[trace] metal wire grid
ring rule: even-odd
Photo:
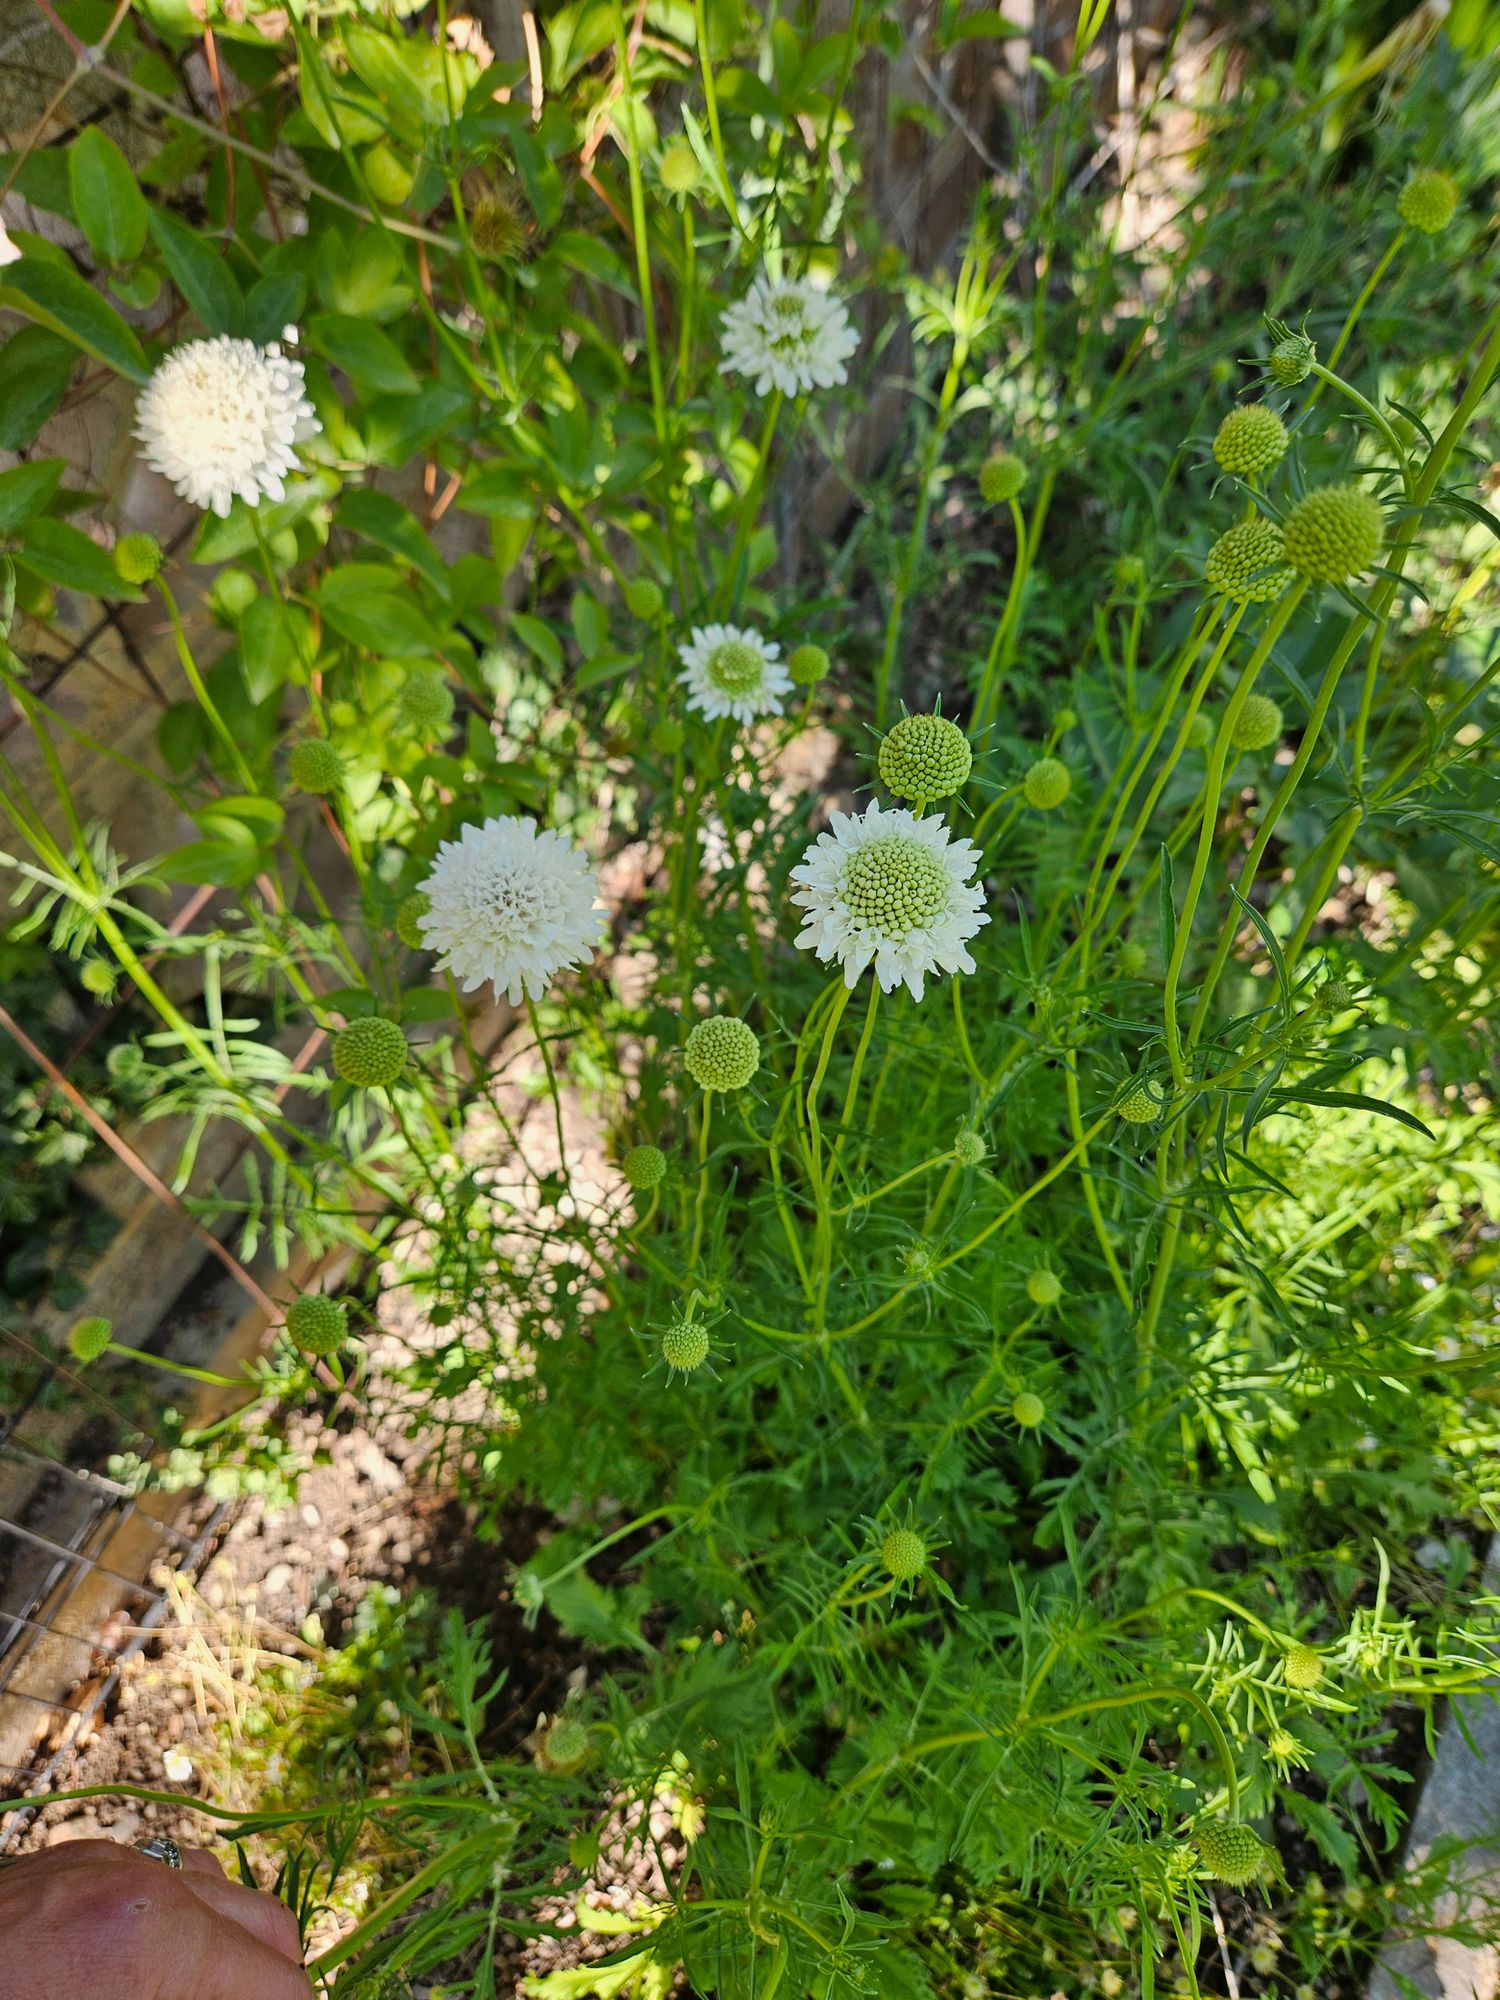
[[[46,1727],[46,1752],[26,1763],[0,1760],[0,1793],[33,1801],[0,1817],[0,1854],[15,1843],[118,1684],[122,1670],[165,1619],[169,1597],[147,1578],[163,1564],[196,1573],[225,1511],[221,1505],[193,1535],[142,1513],[130,1487],[91,1465],[62,1462],[47,1436],[48,1391],[62,1379],[58,1370],[22,1342],[14,1342],[35,1365],[23,1391],[0,1416],[0,1730],[23,1725],[28,1714]],[[95,1459],[126,1442],[146,1456],[156,1443],[136,1419],[87,1386],[93,1435],[104,1431],[110,1442],[86,1455]],[[128,1615],[113,1644],[76,1602],[81,1586],[96,1578],[103,1579]],[[60,1642],[35,1687],[20,1686],[23,1670],[43,1641]],[[149,1529],[149,1549],[143,1562],[139,1533],[131,1532],[129,1568],[115,1568],[109,1560],[125,1529]],[[79,1390],[70,1378],[67,1392],[75,1399]]]

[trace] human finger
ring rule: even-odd
[[[220,1876],[195,1870],[186,1880],[186,1886],[217,1915],[237,1924],[269,1949],[300,1966],[302,1958],[301,1940],[295,1918],[287,1906],[274,1897],[233,1883]]]

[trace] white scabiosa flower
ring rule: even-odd
[[[284,495],[284,478],[296,465],[295,446],[321,429],[312,405],[306,398],[303,364],[285,355],[277,343],[262,348],[247,339],[220,336],[186,343],[173,350],[155,371],[137,403],[137,433],[147,463],[169,480],[184,499],[223,517],[236,495],[252,507],[265,498],[279,501]]]
[[[559,831],[539,831],[529,818],[501,816],[463,827],[457,840],[441,843],[431,874],[419,886],[429,905],[416,919],[426,947],[441,954],[441,964],[468,990],[488,981],[513,1004],[542,996],[559,969],[587,963],[599,941],[601,930],[596,881],[583,854]]]
[[[904,809],[883,810],[876,800],[861,814],[832,813],[831,827],[810,846],[791,878],[801,885],[792,896],[806,914],[796,945],[813,950],[821,961],[839,960],[849,988],[872,963],[883,992],[904,982],[914,999],[921,1000],[927,974],[976,970],[965,944],[990,919],[983,909],[983,890],[971,880],[981,855],[968,839],[953,840],[939,817],[919,817]]]
[[[842,301],[803,279],[774,280],[764,273],[756,278],[747,294],[727,308],[723,317],[721,372],[745,375],[762,397],[774,387],[790,395],[847,382],[847,363],[859,344]]]
[[[711,721],[729,717],[746,724],[765,714],[779,714],[792,685],[790,674],[780,661],[780,647],[749,629],[716,623],[692,629],[688,642],[678,649],[685,670],[677,678],[687,690],[688,705]]]

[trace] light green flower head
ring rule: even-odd
[[[1455,214],[1459,199],[1459,189],[1452,177],[1438,168],[1414,171],[1397,198],[1398,215],[1407,225],[1427,235],[1436,235],[1445,230]]]
[[[760,1065],[760,1040],[745,1022],[733,1016],[715,1015],[696,1023],[689,1034],[684,1050],[684,1064],[692,1080],[705,1091],[734,1092],[747,1087]]]
[[[956,795],[967,781],[972,767],[972,750],[961,728],[936,712],[904,715],[881,740],[876,763],[880,779],[897,798],[930,802]]]
[[[1288,434],[1280,416],[1266,404],[1250,404],[1233,409],[1223,418],[1213,443],[1213,457],[1224,471],[1243,478],[1251,478],[1268,471],[1279,462],[1287,450]]]

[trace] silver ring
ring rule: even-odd
[[[183,1866],[182,1853],[179,1844],[169,1836],[158,1836],[136,1843],[136,1851],[147,1858],[159,1861],[174,1870],[181,1870]]]

